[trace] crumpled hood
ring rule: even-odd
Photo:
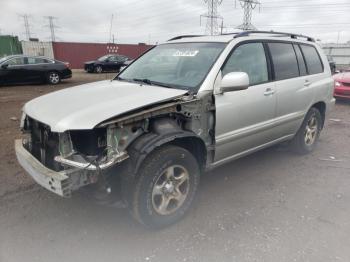
[[[63,132],[69,130],[74,130],[91,129],[103,121],[130,111],[161,102],[168,101],[186,94],[186,90],[173,89],[169,88],[117,81],[105,80],[65,89],[42,96],[32,100],[25,104],[23,110],[30,117],[51,127],[51,131],[56,132]]]

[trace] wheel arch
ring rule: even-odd
[[[325,122],[326,108],[326,103],[322,101],[320,101],[318,102],[313,104],[310,108],[310,109],[312,108],[316,108],[320,113],[322,117],[322,121],[321,128],[323,128]]]
[[[207,155],[207,150],[204,141],[194,133],[190,131],[184,130],[172,119],[165,118],[163,119],[159,119],[152,124],[151,131],[140,136],[128,146],[127,150],[130,157],[129,162],[129,175],[131,170],[133,175],[135,175],[142,163],[151,152],[160,147],[166,145],[173,145],[181,147],[189,151],[197,160],[202,171],[205,167]]]

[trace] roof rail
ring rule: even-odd
[[[296,34],[284,32],[266,31],[256,31],[252,30],[254,31],[244,31],[237,34],[233,37],[236,38],[250,35],[251,34],[271,34],[283,36],[289,36],[294,39],[296,39],[300,37],[302,38],[306,38],[307,41],[315,42],[315,39],[311,37],[299,34]]]
[[[177,36],[172,38],[166,41],[180,40],[179,39],[185,38],[200,37],[205,36],[203,35],[180,35],[182,36]]]

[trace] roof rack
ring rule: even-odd
[[[180,35],[182,36],[177,36],[172,38],[166,41],[180,40],[178,39],[186,38],[199,37],[206,36],[204,35]]]
[[[251,34],[272,34],[282,36],[289,36],[294,39],[301,38],[306,38],[307,41],[315,42],[315,39],[311,37],[299,34],[296,34],[284,32],[266,31],[256,31],[252,30],[254,31],[244,31],[237,34],[236,33],[232,33],[232,34],[236,34],[234,37],[235,38],[247,36]]]

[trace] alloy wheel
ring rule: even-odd
[[[173,213],[177,211],[182,205],[186,199],[188,194],[190,185],[189,180],[189,174],[187,170],[182,166],[178,165],[172,165],[164,170],[162,174],[158,178],[156,182],[153,187],[152,194],[152,204],[155,211],[160,215],[168,215]]]

